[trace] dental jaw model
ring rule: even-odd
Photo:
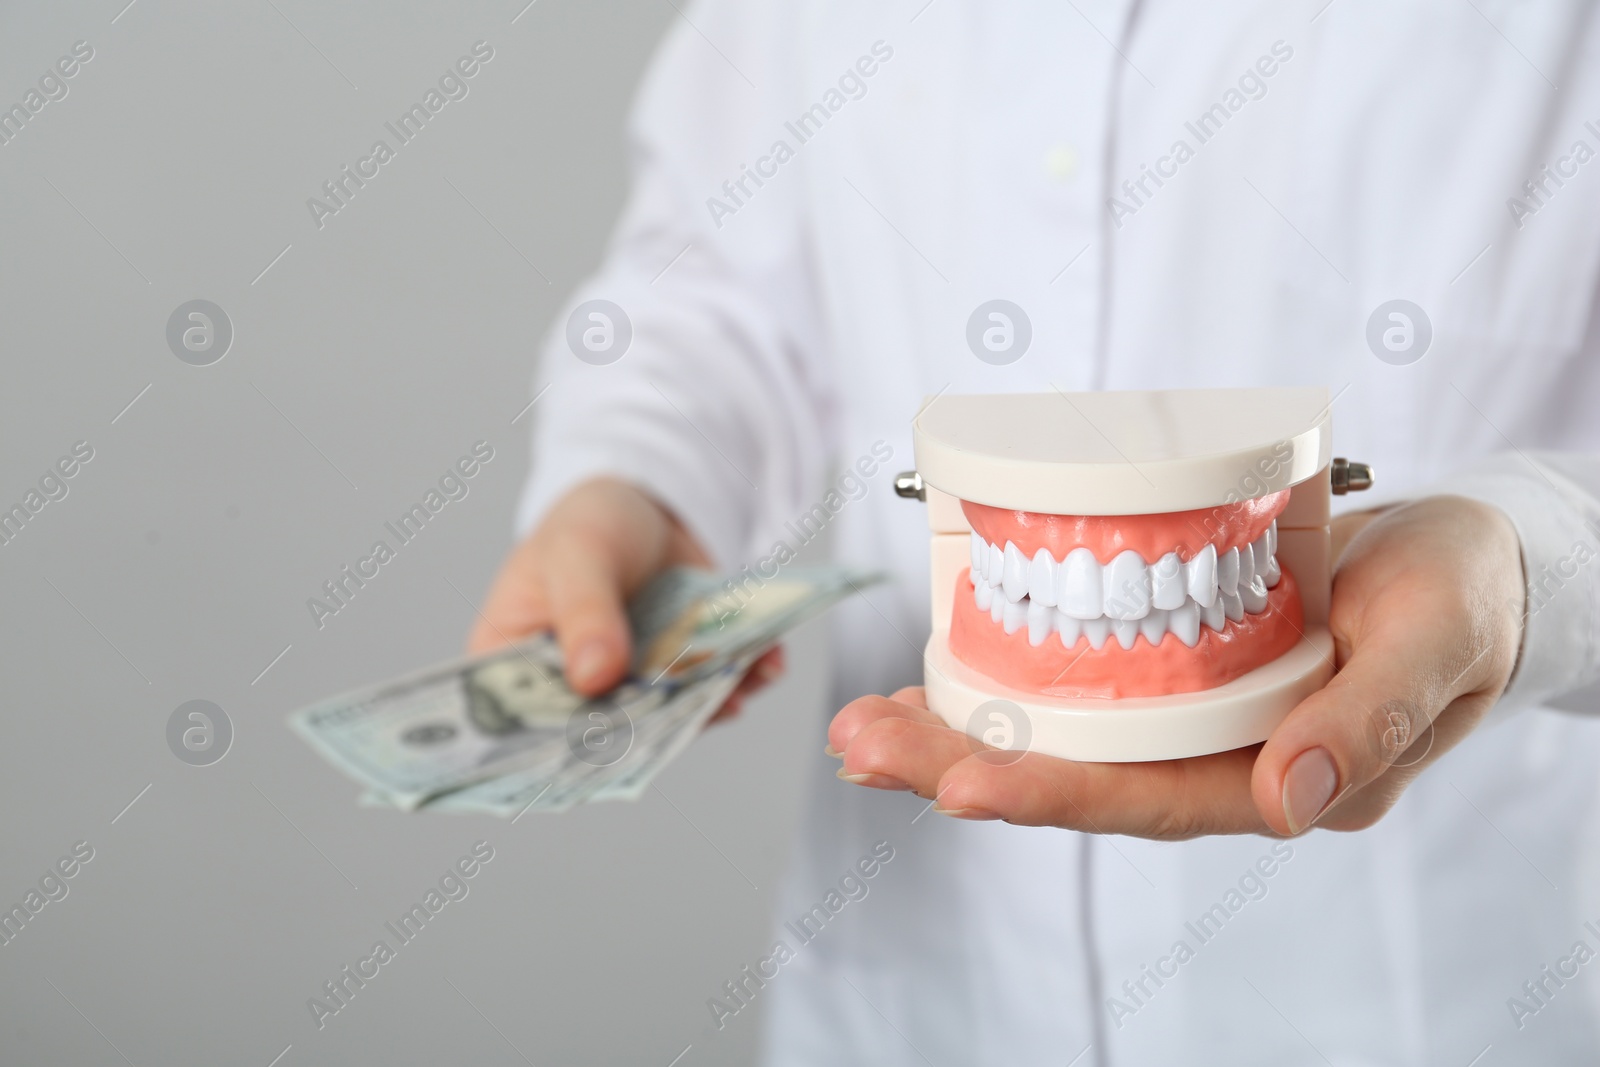
[[[1370,470],[1332,458],[1327,390],[1313,388],[938,397],[924,408],[913,427],[917,471],[896,482],[902,493],[927,499],[932,542],[933,632],[924,655],[927,705],[950,725],[982,739],[997,720],[1030,750],[1069,759],[1114,762],[1183,758],[1261,742],[1297,703],[1326,683],[1333,670],[1333,642],[1328,632],[1330,495],[1370,484]]]

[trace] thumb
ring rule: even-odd
[[[1438,715],[1467,689],[1459,683],[1473,665],[1472,654],[1451,627],[1397,623],[1367,634],[1329,684],[1300,703],[1271,735],[1259,754],[1252,772],[1252,796],[1259,813],[1274,831],[1292,836],[1306,830],[1349,792],[1363,788],[1394,768],[1414,767],[1429,754],[1406,751],[1429,731]],[[1388,800],[1380,800],[1369,815],[1374,822],[1399,794],[1398,783]],[[1424,744],[1438,744],[1441,751],[1455,740],[1433,737]],[[1421,768],[1402,776],[1408,781]]]
[[[582,537],[561,537],[550,542],[543,564],[546,596],[550,615],[564,659],[568,681],[576,691],[587,696],[606,691],[622,679],[631,655],[630,632],[624,606],[624,577],[621,566],[600,547]]]

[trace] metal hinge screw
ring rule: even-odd
[[[926,488],[920,474],[914,470],[900,473],[894,478],[894,490],[899,497],[926,501]]]
[[[1370,465],[1339,457],[1332,460],[1330,473],[1331,483],[1331,492],[1335,495],[1343,495],[1349,492],[1368,490],[1373,486],[1374,472]]]

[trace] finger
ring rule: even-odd
[[[708,722],[707,725],[713,725],[738,716],[743,711],[743,702],[741,697],[736,693],[729,697]]]
[[[785,668],[785,659],[782,646],[777,646],[760,655],[746,672],[732,695],[741,698],[751,696],[765,688],[783,675]]]
[[[604,691],[620,681],[628,665],[631,645],[629,629],[624,607],[623,582],[616,563],[599,552],[582,537],[553,537],[545,546],[541,565],[550,613],[564,658],[567,679],[578,693],[590,696]]]
[[[1185,839],[1205,834],[1257,832],[1265,828],[1252,803],[1249,780],[1256,750],[1251,748],[1182,760],[1141,763],[1078,763],[1030,752],[1021,754],[994,749],[968,756],[950,766],[936,786],[937,812],[975,819],[999,817],[1020,825],[1055,826],[1093,833],[1120,834],[1167,840]]]
[[[1278,833],[1297,834],[1310,827],[1344,797],[1367,786],[1393,769],[1398,774],[1380,803],[1362,806],[1361,825],[1368,825],[1387,810],[1403,784],[1420,772],[1423,758],[1436,758],[1469,731],[1490,701],[1485,697],[1477,711],[1438,722],[1441,712],[1472,688],[1477,657],[1490,657],[1488,645],[1474,652],[1455,629],[1407,614],[1394,616],[1360,638],[1349,659],[1326,687],[1307,698],[1291,712],[1263,747],[1252,778],[1253,798],[1263,819]],[[1432,749],[1419,755],[1407,751],[1424,739]],[[1458,705],[1471,712],[1471,700]]]
[[[866,696],[853,701],[838,712],[830,723],[828,734],[828,747],[839,754],[845,752],[853,739],[864,727],[882,718],[897,717],[932,724],[941,724],[942,720],[927,710],[921,687],[913,687],[900,690],[890,697]]]
[[[744,700],[760,690],[782,674],[784,658],[781,646],[777,646],[761,655],[745,674],[739,684],[709,721],[708,725],[719,723],[737,716],[743,709]]]
[[[844,765],[838,776],[855,783],[880,788],[909,788],[928,798],[935,796],[941,778],[950,766],[972,754],[974,742],[941,723],[935,724],[898,715],[885,715],[868,724],[858,731],[844,751]]]
[[[551,621],[541,575],[531,541],[526,539],[514,551],[497,575],[469,635],[468,650],[470,654],[482,653],[512,643],[549,626]]]
[[[841,712],[835,723],[849,715],[856,730],[848,743],[841,778],[886,789],[902,783],[926,797],[936,797],[939,812],[969,819],[1002,818],[1021,825],[1051,825],[1098,833],[1117,833],[1163,839],[1183,839],[1203,834],[1257,832],[1266,829],[1252,802],[1250,783],[1257,750],[1252,748],[1178,761],[1126,764],[1077,763],[1036,754],[985,749],[959,731],[946,727],[921,705],[919,690],[905,690],[895,696],[919,702],[914,704],[878,697],[863,698]]]

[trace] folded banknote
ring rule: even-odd
[[[626,679],[611,691],[596,697],[578,696],[565,682],[559,650],[548,632],[493,652],[448,663],[307,707],[289,718],[292,728],[335,767],[366,787],[362,804],[397,808],[484,812],[515,817],[526,811],[561,811],[591,801],[638,798],[661,769],[677,757],[737,686],[747,668],[787,632],[883,576],[835,567],[791,568],[770,579],[725,579],[687,567],[668,570],[646,585],[628,606],[634,653]]]

